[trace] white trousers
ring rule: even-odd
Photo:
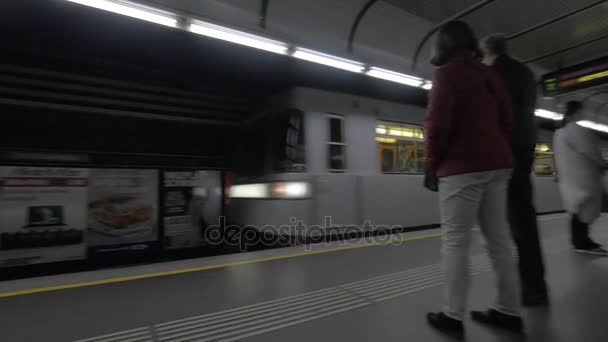
[[[512,170],[496,170],[494,171],[473,173],[444,177],[440,179],[439,190],[442,231],[442,253],[444,272],[445,296],[444,313],[450,317],[462,320],[465,312],[470,278],[469,259],[469,252],[473,228],[478,222],[485,240],[486,248],[495,271],[498,294],[494,308],[506,314],[519,315],[521,309],[520,284],[513,254],[513,244],[507,221],[507,184]]]

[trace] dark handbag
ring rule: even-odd
[[[604,193],[602,195],[602,207],[601,212],[604,213],[608,213],[608,194]]]
[[[424,175],[424,182],[423,184],[425,188],[433,192],[437,192],[438,190],[438,182],[439,184],[438,178],[433,169],[427,168]]]

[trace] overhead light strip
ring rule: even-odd
[[[187,27],[187,30],[193,33],[283,55],[290,55],[299,59],[357,73],[364,73],[368,76],[428,90],[432,89],[432,82],[413,76],[372,66],[367,66],[363,63],[296,46],[290,54],[290,44],[218,25],[197,20],[193,20]],[[178,27],[177,15],[172,13],[137,4],[129,1],[115,0],[65,0],[67,1],[115,13],[174,28]],[[535,114],[539,117],[557,121],[562,120],[564,115],[543,109],[536,109]],[[577,123],[584,127],[608,133],[608,126],[585,120]]]
[[[599,131],[606,133],[608,133],[608,125],[601,124],[586,120],[582,120],[582,121],[577,122],[578,125],[591,129]]]
[[[422,87],[425,82],[420,78],[380,68],[372,67],[365,73],[369,76],[386,80],[398,83],[416,87]]]
[[[287,44],[282,42],[255,35],[209,23],[198,21],[194,21],[188,26],[188,31],[198,34],[250,47],[284,55],[288,53],[289,48]]]
[[[95,0],[67,0],[67,1],[119,14],[158,24],[171,27],[177,27],[177,17],[173,14],[143,6],[130,2],[123,1]]]
[[[577,122],[577,124],[583,127],[601,132],[608,133],[608,125],[603,124],[594,122],[589,120],[582,120]],[[557,113],[541,109],[536,109],[536,116],[557,121],[562,120],[564,115]]]
[[[563,115],[561,114],[542,109],[536,109],[535,114],[536,116],[544,118],[553,120],[558,121],[563,119]]]
[[[365,69],[365,65],[362,63],[323,53],[316,51],[298,47],[297,46],[293,54],[293,57],[304,60],[332,67],[357,73],[362,73]]]

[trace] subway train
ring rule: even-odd
[[[351,95],[307,88],[296,88],[277,99],[275,108],[266,115],[254,119],[243,130],[237,170],[231,177],[225,215],[233,222],[261,233],[286,235],[333,231],[349,227],[364,230],[394,228],[416,228],[439,224],[438,195],[422,187],[425,153],[423,123],[426,108]],[[561,211],[562,206],[555,178],[554,162],[551,147],[552,131],[539,130],[534,169],[535,202],[538,214]]]
[[[426,108],[310,88],[295,88],[271,100],[265,113],[253,117],[238,128],[237,166],[231,171],[223,172],[225,179],[222,191],[221,171],[165,168],[110,168],[96,165],[20,166],[16,165],[0,166],[0,268],[52,262],[159,253],[187,248],[205,250],[218,242],[258,245],[259,238],[272,237],[269,242],[284,241],[273,237],[323,237],[333,234],[356,233],[425,228],[439,223],[437,194],[422,188],[425,152],[422,122]],[[560,211],[562,207],[555,179],[550,131],[540,131],[534,177],[537,211],[541,213]],[[224,231],[221,215],[229,225]],[[225,198],[222,211],[222,194]]]

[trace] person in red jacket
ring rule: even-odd
[[[513,116],[510,98],[500,77],[496,72],[481,63],[477,37],[465,22],[453,21],[444,25],[439,31],[435,57],[430,61],[438,67],[434,72],[425,125],[427,164],[439,179],[439,191],[442,232],[442,252],[444,269],[445,302],[442,312],[427,314],[428,322],[434,327],[454,337],[460,338],[464,336],[463,320],[466,304],[469,281],[469,249],[474,226],[478,223],[485,238],[487,250],[497,275],[498,296],[495,306],[489,310],[472,312],[472,319],[478,322],[508,329],[512,331],[523,332],[523,322],[520,315],[520,285],[513,253],[513,242],[508,228],[506,208],[507,188],[512,166],[512,155],[509,142]]]

